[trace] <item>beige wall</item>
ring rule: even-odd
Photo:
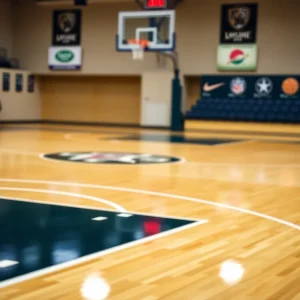
[[[154,54],[147,55],[144,62],[133,62],[129,54],[115,52],[115,35],[117,31],[117,12],[123,10],[137,10],[134,0],[128,3],[92,4],[83,10],[82,41],[84,51],[83,74],[139,74],[156,68]],[[257,38],[259,51],[258,73],[299,73],[300,67],[300,20],[299,16],[300,6],[300,0],[259,0],[258,34]],[[178,39],[178,48],[182,73],[186,75],[192,75],[212,73],[216,73],[216,53],[219,40],[220,6],[223,0],[202,1],[198,0],[185,0],[177,7],[176,28]],[[18,0],[13,8],[14,40],[14,54],[20,58],[23,67],[37,73],[48,73],[47,62],[47,50],[51,42],[51,15],[52,7],[36,6],[34,0]]]
[[[35,80],[35,93],[27,93],[27,80],[30,73],[26,71],[15,70],[5,69],[0,69],[0,77],[2,82],[2,73],[6,72],[10,73],[10,91],[6,92],[2,92],[2,83],[0,89],[0,97],[2,104],[2,111],[0,114],[0,121],[17,120],[38,120],[41,118],[40,109],[40,96],[39,89],[38,80]],[[23,74],[23,92],[15,92],[15,76],[17,72]]]
[[[6,48],[8,51],[8,56],[12,56],[12,39],[13,41],[12,34],[12,0],[0,0],[0,48]]]
[[[92,122],[118,124],[129,124],[140,125],[140,112],[141,102],[140,98],[141,92],[141,78],[138,76],[128,76],[126,77],[114,76],[41,76],[40,80],[42,119],[47,120]]]

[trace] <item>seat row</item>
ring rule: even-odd
[[[275,122],[300,123],[300,100],[286,99],[279,99],[275,100],[271,99],[204,99],[198,101],[186,115],[186,118],[193,119],[216,120],[258,121],[261,122]]]

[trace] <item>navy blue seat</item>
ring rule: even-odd
[[[199,99],[196,103],[186,115],[187,118],[211,120],[251,121],[264,122],[286,122],[291,123],[300,122],[300,100],[288,99],[260,99],[231,98],[227,99]]]

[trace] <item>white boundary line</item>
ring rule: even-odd
[[[72,204],[62,203],[50,202],[52,201],[35,200],[17,197],[13,197],[1,196],[0,194],[0,199],[20,201],[33,203],[44,204],[56,206],[71,207],[85,209],[92,210],[96,210],[108,212],[113,212],[117,213],[121,211],[111,209],[98,207],[82,205]],[[175,216],[169,215],[163,215],[150,213],[146,213],[130,211],[126,210],[126,214],[130,214],[137,215],[155,217],[168,219],[169,218],[178,220],[191,221],[197,222],[203,219],[201,219],[182,217]]]
[[[82,198],[106,204],[107,205],[114,208],[118,211],[123,212],[127,212],[127,210],[121,206],[113,202],[107,200],[92,196],[70,192],[59,191],[47,189],[37,189],[27,188],[7,187],[0,187],[0,190],[13,191],[20,191],[38,193],[61,195],[73,197]]]
[[[143,243],[155,240],[159,238],[165,237],[175,233],[201,225],[210,222],[207,220],[199,220],[195,221],[190,219],[193,223],[181,226],[167,231],[134,241],[102,251],[97,252],[89,255],[84,256],[74,260],[49,267],[10,279],[4,281],[0,283],[0,288],[8,287],[8,286],[19,283],[23,281],[28,280],[44,275],[55,272],[84,263],[85,262],[110,254],[114,253],[118,251],[127,249],[131,247],[143,244]],[[91,208],[79,206],[69,205],[62,205],[54,203],[51,203],[51,205],[61,206],[76,207],[87,209],[90,209],[102,211],[105,209],[97,208]],[[22,201],[27,201],[26,199],[7,197],[0,197],[3,199]],[[35,203],[48,204],[46,202],[38,201],[28,201],[29,202]],[[144,215],[139,213],[133,213],[136,215]],[[189,220],[182,218],[178,218],[176,219]],[[149,214],[144,214],[149,216]],[[168,218],[173,218],[172,216]]]
[[[26,183],[49,184],[65,186],[72,186],[90,188],[101,189],[106,190],[126,192],[138,194],[149,195],[180,200],[188,201],[217,207],[222,208],[228,209],[242,213],[248,214],[271,221],[293,228],[300,231],[300,226],[288,221],[287,221],[271,216],[265,214],[250,210],[225,204],[197,198],[183,196],[172,194],[150,191],[119,187],[91,184],[78,183],[70,182],[63,182],[39,180],[13,179],[0,178],[0,182],[9,182]]]
[[[106,255],[114,253],[118,251],[127,249],[134,246],[140,245],[146,242],[152,241],[159,238],[165,237],[172,234],[204,224],[208,222],[207,220],[203,220],[189,224],[167,231],[135,241],[130,242],[125,244],[102,251],[91,254],[71,261],[53,266],[29,273],[29,274],[19,276],[12,279],[7,280],[0,283],[0,288],[2,288],[28,280],[44,275],[55,272],[81,264],[94,259],[102,257]]]

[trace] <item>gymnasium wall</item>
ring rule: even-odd
[[[10,89],[7,93],[1,90],[0,97],[2,104],[3,108],[0,114],[0,121],[15,121],[28,120],[33,121],[40,120],[41,116],[40,111],[40,96],[39,85],[37,80],[35,80],[35,88],[33,93],[29,93],[27,90],[27,83],[29,72],[27,71],[16,70],[6,69],[0,69],[0,77],[2,83],[2,77],[4,72],[10,74]],[[15,87],[16,85],[16,74],[23,74],[23,91],[17,93]]]
[[[114,3],[92,4],[84,8],[82,27],[82,43],[84,51],[84,57],[82,74],[110,74],[114,75],[129,74],[140,74],[144,71],[151,71],[156,68],[154,55],[148,54],[144,62],[133,62],[129,54],[115,52],[115,35],[117,31],[117,13],[121,10],[139,10],[133,0],[125,3]],[[259,59],[257,72],[266,74],[299,73],[300,65],[299,55],[300,51],[300,40],[299,36],[300,20],[299,16],[300,0],[259,0],[259,10],[257,39],[259,50]],[[233,1],[215,0],[208,1],[190,0],[184,0],[177,8],[177,20],[176,28],[178,36],[178,49],[180,57],[181,70],[185,75],[216,74],[216,53],[219,40],[220,4]],[[34,0],[16,1],[13,7],[13,21],[14,33],[13,37],[14,55],[20,58],[22,67],[41,74],[49,74],[47,63],[47,51],[51,41],[51,14],[53,7],[36,5]]]
[[[140,125],[141,95],[141,80],[139,76],[128,76],[126,77],[116,76],[40,76],[40,89],[42,97],[42,120],[82,122],[93,122],[102,123]]]
[[[1,0],[0,3],[0,48],[6,48],[8,51],[8,56],[11,56],[12,54],[13,30],[12,32],[12,1],[10,0]]]

